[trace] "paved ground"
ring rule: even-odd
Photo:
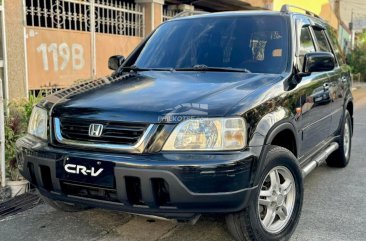
[[[75,214],[58,212],[45,205],[40,205],[33,209],[4,220],[0,220],[0,240],[12,241],[25,240],[88,240],[109,241],[113,240],[128,241],[203,241],[207,240],[214,241],[232,241],[225,227],[224,221],[220,218],[206,217],[201,218],[195,226],[184,224],[177,225],[170,222],[149,220],[144,218],[114,212],[99,210],[87,211]],[[351,162],[346,169],[336,169],[323,166],[317,169],[308,176],[305,181],[305,193],[303,211],[299,225],[291,240],[301,241],[314,240],[345,241],[366,240],[366,146],[366,87],[355,91],[356,102],[355,133],[353,140],[353,149]]]

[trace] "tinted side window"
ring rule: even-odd
[[[315,48],[310,31],[311,30],[307,27],[303,27],[301,30],[300,41],[300,47],[299,52],[300,50],[300,56],[304,56],[307,53],[311,52],[315,52]]]
[[[345,63],[344,58],[344,56],[338,43],[336,31],[330,27],[328,27],[327,30],[328,36],[330,37],[330,41],[332,45],[334,52],[335,55],[338,60],[339,64],[341,65]]]
[[[329,45],[325,34],[323,30],[318,29],[314,29],[314,33],[317,40],[318,48],[319,46],[319,51],[326,52],[331,52],[331,49]]]
[[[301,29],[300,42],[299,50],[299,54],[300,60],[299,58],[300,63],[300,67],[301,69],[303,68],[304,58],[305,54],[312,52],[316,52],[315,47],[310,30],[308,27],[304,27]]]

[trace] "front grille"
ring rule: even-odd
[[[62,137],[70,140],[79,141],[83,141],[95,143],[115,144],[126,145],[135,145],[140,139],[149,125],[145,125],[147,124],[133,123],[117,122],[89,120],[73,119],[60,118],[60,129]],[[100,137],[95,137],[89,136],[89,128],[91,124],[103,124],[103,129],[102,133]]]

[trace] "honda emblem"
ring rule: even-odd
[[[102,134],[103,129],[103,125],[101,124],[91,124],[89,127],[89,136],[94,137],[100,137]]]

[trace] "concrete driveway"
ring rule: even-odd
[[[8,241],[31,240],[88,240],[109,241],[113,240],[126,241],[202,241],[206,240],[215,241],[233,241],[227,231],[223,218],[206,216],[201,218],[196,225],[182,224],[175,224],[170,222],[153,220],[121,213],[102,210],[91,210],[78,213],[62,213],[42,204],[30,210],[0,221],[0,240]],[[355,90],[356,105],[355,114],[355,130],[353,142],[352,158],[348,167],[344,169],[330,168],[324,165],[311,173],[305,180],[305,193],[303,210],[299,225],[291,240],[299,240],[345,241],[366,240],[366,115],[366,88]]]

